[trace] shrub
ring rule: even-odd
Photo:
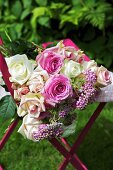
[[[43,0],[45,1],[39,0],[10,0],[1,0],[0,3],[0,33],[6,42],[7,40],[5,33],[5,29],[10,36],[12,40],[23,38],[41,44],[42,42],[58,40],[60,39],[69,37],[79,45],[81,49],[82,49],[89,55],[91,59],[95,59],[99,64],[102,64],[109,68],[112,68],[113,56],[112,52],[113,44],[113,4],[112,0],[67,0],[59,0],[61,1],[55,0]]]

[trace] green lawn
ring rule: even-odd
[[[16,129],[0,154],[0,164],[4,165],[4,170],[57,170],[60,163],[63,159],[63,158],[52,146],[48,141],[44,141],[39,143],[35,143],[26,140],[19,134],[15,131],[19,128],[17,127]],[[113,168],[113,104],[109,102],[106,106],[88,134],[83,143],[80,147],[77,152],[82,161],[87,165],[88,169],[89,170],[112,170]],[[68,139],[70,142],[72,144],[80,131],[83,128],[91,114],[97,106],[97,104],[95,104],[88,106],[86,110],[78,112],[78,120],[77,125],[76,134],[72,136]],[[4,123],[0,128],[0,138],[1,138],[3,134],[3,129],[4,131],[8,123]],[[74,169],[70,164],[67,168],[67,170],[74,170]]]

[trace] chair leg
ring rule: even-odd
[[[83,129],[75,142],[71,148],[70,152],[69,152],[72,156],[74,154],[82,142],[92,126],[97,118],[104,107],[106,103],[100,103],[99,106],[98,106],[93,114],[86,125]],[[69,161],[68,159],[64,159],[63,164],[62,162],[62,167],[64,163],[65,167],[68,165]]]
[[[83,166],[82,165],[78,160],[79,160],[77,156],[78,155],[74,156],[70,154],[69,153],[65,147],[55,138],[54,138],[50,140],[49,140],[52,145],[66,158],[67,161],[68,159],[68,164],[70,162],[73,166],[74,167],[78,170],[87,170],[83,168],[85,167]],[[59,168],[59,170],[64,170],[65,169],[64,164],[62,167],[62,163]]]
[[[18,116],[17,119],[15,119],[9,127],[7,131],[4,135],[3,137],[0,141],[0,150],[2,150],[2,148],[3,148],[5,144],[8,140],[11,135],[16,127],[19,121],[19,120]]]
[[[82,169],[87,170],[88,170],[86,166],[84,164],[75,153],[73,154],[72,154],[77,161],[81,166],[82,168]],[[71,147],[68,142],[65,138],[61,138],[62,144],[63,142],[65,146],[68,151],[72,150],[71,149]],[[64,170],[66,168],[67,164],[67,162],[65,165],[66,159],[65,157],[64,160],[61,164],[59,168],[59,170]],[[81,170],[81,167],[80,169],[77,170]]]

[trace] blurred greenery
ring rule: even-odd
[[[6,144],[4,148],[0,154],[0,164],[2,164],[4,168],[4,170],[29,170],[27,169],[36,170],[57,170],[59,165],[63,159],[61,155],[47,140],[37,143],[24,139],[21,135],[17,133],[17,129],[18,129],[21,123],[21,120],[18,126]],[[89,170],[112,170],[113,164],[112,158],[113,152],[113,116],[112,112],[113,108],[113,103],[109,103],[102,112],[99,117],[96,121],[80,147],[79,149],[78,147],[77,153],[80,158],[87,166]],[[92,113],[94,111],[98,104],[97,103],[92,105],[91,105],[85,110],[81,112],[80,110],[78,113],[78,117],[76,133],[72,136],[68,138],[68,140],[71,145],[73,144],[76,137],[77,137],[81,130],[85,125]],[[5,122],[1,128],[0,126],[0,140],[5,130],[5,129],[9,123],[10,122]],[[68,170],[74,170],[74,168],[70,165],[65,169]]]
[[[36,43],[40,44],[43,42],[58,40],[66,38],[71,38],[79,47],[85,51],[85,53],[89,55],[91,59],[95,59],[98,63],[98,64],[102,64],[111,69],[113,68],[113,51],[112,53],[113,45],[113,0],[59,0],[61,1],[55,0],[0,0],[0,35],[3,37],[4,41],[8,41],[5,35],[4,30],[6,30],[10,36],[12,40],[23,38],[30,41],[34,41]]]

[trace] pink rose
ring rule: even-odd
[[[59,74],[56,75],[49,78],[45,85],[43,94],[47,103],[51,105],[55,106],[55,104],[60,102],[65,99],[71,96],[72,96],[72,89],[70,81],[66,76]]]
[[[101,66],[100,68],[99,66],[96,73],[97,77],[97,85],[101,87],[104,87],[110,84],[111,84],[111,77],[110,73],[105,67]]]
[[[43,53],[38,55],[36,59],[36,61],[40,64],[42,68],[48,72],[48,74],[55,74],[60,72],[58,71],[60,71],[63,64],[63,59],[61,55],[52,51],[47,50],[46,52],[46,49]]]

